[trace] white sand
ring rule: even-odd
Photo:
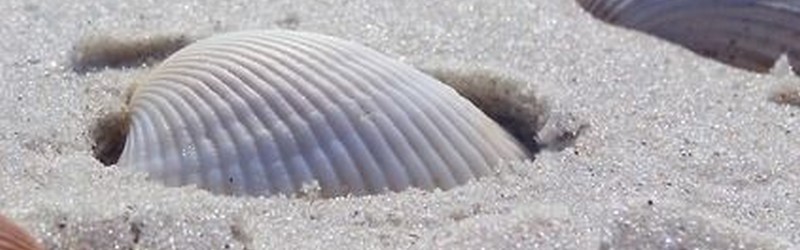
[[[703,58],[660,40],[597,22],[568,0],[493,1],[487,0],[417,1],[372,1],[284,0],[249,3],[242,1],[86,1],[5,0],[0,3],[0,61],[2,68],[0,88],[0,210],[36,235],[50,249],[245,249],[463,248],[622,249],[786,249],[800,242],[800,109],[767,101],[768,92],[779,84],[798,83],[795,78],[751,74]],[[83,34],[147,34],[171,32],[208,34],[233,30],[280,27],[319,32],[357,41],[416,65],[473,63],[498,68],[523,76],[549,98],[553,111],[591,126],[573,146],[559,152],[544,152],[532,163],[512,163],[499,169],[499,174],[444,193],[414,191],[368,197],[329,199],[252,198],[215,196],[194,188],[167,188],[128,171],[103,166],[92,158],[85,130],[101,109],[111,107],[128,84],[146,69],[110,70],[80,75],[68,70],[68,52]]]

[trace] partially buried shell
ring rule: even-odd
[[[152,71],[132,93],[129,102],[129,133],[118,165],[148,172],[151,178],[161,180],[170,186],[193,184],[216,193],[258,195],[295,194],[309,184],[316,183],[324,196],[377,193],[389,190],[397,191],[412,187],[424,189],[448,189],[489,173],[502,159],[513,160],[528,158],[528,152],[505,131],[472,104],[449,87],[416,70],[360,45],[317,34],[283,31],[250,31],[221,35],[202,40],[177,52]]]
[[[734,1],[700,0],[577,0],[579,4],[598,18],[613,24],[645,32],[679,44],[698,53],[728,64],[734,66],[760,72],[767,72],[782,54],[786,53],[796,73],[800,73],[800,0],[738,0]]]

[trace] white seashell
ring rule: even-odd
[[[796,73],[800,73],[800,0],[739,0],[735,1],[699,0],[577,0],[580,5],[600,19],[613,24],[645,32],[679,44],[698,53],[738,67],[761,72],[767,72],[782,54],[787,53]]]
[[[129,101],[130,131],[118,165],[147,172],[151,178],[161,180],[170,186],[193,184],[216,193],[243,195],[294,194],[307,184],[317,183],[325,196],[377,193],[389,190],[398,191],[411,187],[426,189],[447,189],[492,172],[491,168],[503,160],[527,159],[529,153],[505,131],[472,104],[449,87],[422,73],[363,46],[322,35],[283,31],[250,31],[217,36],[200,41],[177,52],[152,71],[145,81],[134,90]]]

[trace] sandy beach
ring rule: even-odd
[[[800,243],[800,107],[770,102],[771,92],[781,87],[800,86],[800,80],[786,69],[770,74],[756,74],[713,61],[655,37],[599,22],[572,1],[491,1],[487,0],[415,1],[322,0],[232,1],[41,1],[6,0],[0,3],[0,65],[0,212],[31,232],[48,249],[793,249]],[[418,190],[370,196],[333,198],[237,197],[215,195],[194,187],[170,188],[146,179],[145,174],[103,165],[92,157],[88,128],[101,113],[119,106],[126,88],[149,69],[137,67],[80,73],[71,70],[70,57],[74,46],[86,35],[133,37],[160,34],[179,34],[199,37],[247,29],[291,29],[331,35],[362,44],[416,67],[431,69],[489,69],[534,87],[548,104],[552,113],[550,127],[562,128],[586,127],[573,143],[562,150],[542,151],[531,162],[510,162],[497,166],[496,174],[448,191],[427,192]]]

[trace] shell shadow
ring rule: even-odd
[[[537,135],[547,122],[550,108],[544,99],[538,97],[533,85],[524,81],[521,77],[516,77],[504,72],[484,67],[472,66],[447,67],[441,66],[424,66],[421,70],[453,88],[461,95],[469,100],[512,135],[533,154],[539,152],[543,146]]]
[[[194,42],[197,38],[181,34],[162,34],[158,35],[126,39],[110,36],[103,36],[97,35],[91,36],[87,36],[79,40],[74,47],[70,56],[70,61],[72,70],[78,73],[83,73],[101,70],[107,68],[120,68],[146,66],[155,64],[180,49]]]

